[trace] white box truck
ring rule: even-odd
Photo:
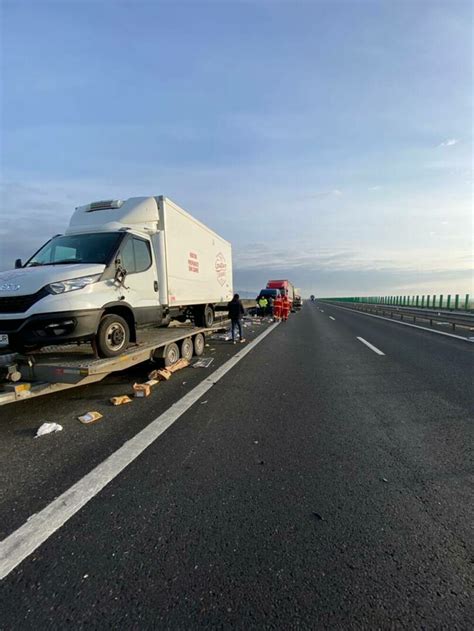
[[[34,350],[42,347],[73,342],[92,342],[99,357],[113,357],[121,353],[131,341],[135,341],[138,327],[165,326],[173,319],[184,321],[190,316],[197,326],[209,327],[213,324],[215,307],[232,299],[232,266],[231,245],[170,200],[162,196],[95,202],[76,208],[65,234],[53,237],[26,262],[16,261],[14,270],[0,273],[0,345],[17,351]]]

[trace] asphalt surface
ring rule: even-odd
[[[309,303],[287,323],[281,324],[204,396],[136,460],[5,579],[0,587],[1,629],[64,628],[241,628],[379,628],[472,629],[474,593],[473,486],[473,344],[415,329],[330,306]],[[1,409],[2,529],[7,535],[88,471],[209,373],[189,368],[158,388],[152,399],[132,403],[133,408],[108,408],[103,422],[85,429],[74,420],[75,413],[100,408],[105,398],[133,380],[130,374],[114,378],[125,381],[101,384],[11,406]],[[31,437],[40,417],[65,424],[63,433],[35,440]],[[224,343],[216,349],[216,367],[236,350]],[[386,354],[380,356],[356,338],[361,337]]]

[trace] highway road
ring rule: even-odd
[[[307,303],[301,312],[274,328],[266,324],[247,328],[250,346],[213,341],[205,353],[216,358],[209,369],[187,368],[159,386],[151,397],[119,408],[108,407],[107,397],[120,393],[135,379],[143,379],[146,366],[111,378],[100,384],[0,408],[1,510],[0,527],[7,543],[24,531],[45,541],[23,560],[14,546],[7,549],[9,568],[0,586],[1,629],[58,629],[70,625],[77,628],[166,629],[223,628],[259,629],[376,628],[472,629],[474,614],[473,390],[474,346],[471,342],[397,324],[325,304]],[[86,495],[105,469],[93,469],[144,430],[175,415],[177,419],[104,486],[56,530],[48,523],[67,505],[63,495],[76,483]],[[43,420],[63,423],[63,432],[34,440],[34,431]],[[104,412],[104,420],[85,428],[74,417],[90,409]],[[52,506],[47,519],[29,518]]]

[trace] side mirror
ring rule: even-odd
[[[16,258],[15,265],[15,269],[22,268],[23,264],[22,266],[22,261],[19,257],[17,260]]]

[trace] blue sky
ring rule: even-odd
[[[74,206],[96,199],[165,193],[231,241],[234,245],[235,285],[239,290],[258,290],[270,277],[288,277],[307,292],[319,295],[351,295],[470,291],[472,257],[472,122],[472,5],[467,2],[318,1],[312,2],[128,2],[102,1],[27,2],[2,0],[1,103],[2,109],[0,269],[8,268],[16,256],[27,256],[51,234],[63,231]]]

